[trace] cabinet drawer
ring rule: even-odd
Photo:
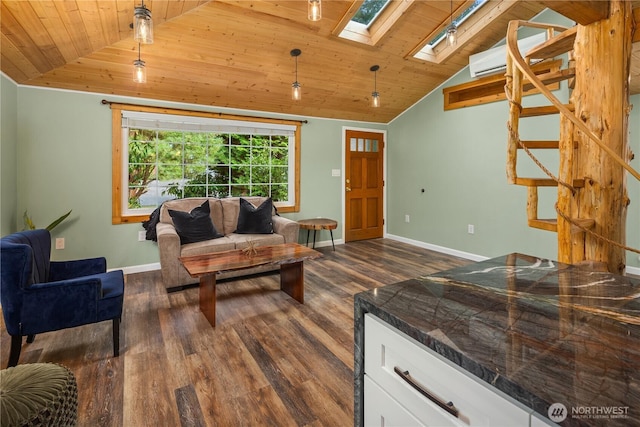
[[[365,374],[364,381],[364,426],[369,427],[378,426],[382,427],[399,426],[417,426],[421,424],[416,418],[376,384]]]
[[[530,413],[514,401],[508,400],[500,392],[470,375],[424,346],[370,314],[365,314],[365,373],[374,382],[395,399],[425,425],[484,426],[528,426],[530,421]],[[444,405],[451,402],[457,410],[458,417],[447,412],[402,378],[403,373],[420,386]]]

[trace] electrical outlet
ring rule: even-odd
[[[468,234],[474,234],[475,230],[474,225],[472,224],[468,224]]]
[[[405,215],[405,221],[406,223],[410,223],[410,215],[406,214],[408,215]]]
[[[62,236],[61,238],[56,238],[55,241],[55,247],[57,250],[61,250],[65,248],[65,240]]]
[[[146,232],[144,231],[139,231],[138,234],[138,241],[145,241],[146,239]]]

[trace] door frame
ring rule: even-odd
[[[342,126],[342,144],[341,153],[342,157],[341,162],[341,212],[341,238],[343,242],[346,242],[346,230],[345,226],[346,216],[346,186],[344,174],[346,170],[346,135],[347,131],[352,131],[373,132],[383,134],[383,139],[384,141],[382,154],[383,156],[383,205],[383,237],[387,237],[387,158],[388,134],[386,129],[365,128],[349,126]]]

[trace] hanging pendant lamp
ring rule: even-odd
[[[141,60],[140,55],[140,42],[139,44],[138,55],[138,59],[133,62],[134,67],[133,74],[133,81],[137,83],[146,83],[146,73],[145,62]]]
[[[374,90],[372,93],[372,107],[376,108],[380,107],[380,96],[378,92],[377,91],[377,72],[379,69],[379,65],[374,65],[370,67],[370,72],[371,70],[374,74]]]
[[[318,21],[321,19],[322,15],[322,7],[321,0],[308,0],[308,19],[311,21]]]
[[[453,0],[451,0],[450,3],[450,23],[446,31],[447,46],[452,46],[456,45],[457,39],[456,41],[457,26],[453,21],[453,3],[452,5]]]
[[[134,40],[139,43],[146,44],[153,44],[153,22],[151,16],[151,11],[145,7],[143,0],[141,5],[134,8],[134,21],[133,25],[134,31]]]
[[[298,80],[298,64],[297,60],[301,53],[301,49],[294,49],[290,51],[290,55],[295,58],[295,80],[292,85],[292,98],[295,102],[301,100],[301,86]]]

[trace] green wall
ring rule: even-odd
[[[111,109],[99,102],[106,97],[112,101],[205,110],[205,107],[86,93],[18,86],[3,77],[4,86],[13,86],[12,93],[2,93],[2,102],[15,110],[17,145],[17,178],[2,195],[2,207],[14,216],[3,231],[3,235],[23,228],[21,214],[27,208],[36,225],[42,227],[69,210],[73,210],[72,215],[52,232],[52,238],[65,237],[65,250],[53,250],[53,259],[71,259],[94,256],[106,256],[109,268],[140,266],[157,263],[159,259],[156,244],[148,241],[142,242],[137,241],[138,231],[144,230],[140,224],[111,225]],[[308,120],[302,129],[301,170],[301,209],[299,213],[282,215],[295,219],[321,216],[341,219],[341,177],[332,177],[331,170],[342,168],[342,142],[343,126],[385,130],[386,125],[369,123],[267,114],[271,117]],[[224,109],[225,112],[253,115],[266,115],[258,112]],[[343,232],[340,226],[333,234],[338,238]],[[15,144],[7,144],[7,150],[15,149]],[[224,111],[219,108],[210,108],[209,111]],[[3,167],[5,145],[3,137]]]
[[[17,213],[15,209],[17,202],[17,169],[16,165],[17,161],[17,113],[16,109],[17,103],[17,86],[11,81],[6,78],[4,74],[0,74],[0,191],[0,235],[5,235],[13,232]]]

